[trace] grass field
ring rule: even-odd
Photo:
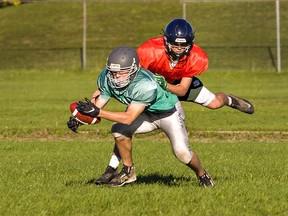
[[[71,133],[65,125],[70,114],[68,109],[69,103],[89,95],[94,91],[96,72],[45,71],[40,73],[36,71],[22,71],[1,71],[1,80],[2,106],[0,132],[0,169],[1,177],[0,188],[1,192],[0,211],[2,215],[106,215],[115,214],[140,215],[286,215],[288,211],[287,201],[288,191],[286,182],[288,177],[287,168],[287,143],[288,139],[287,126],[287,74],[255,73],[207,73],[202,79],[214,90],[223,89],[249,98],[255,104],[255,114],[247,115],[228,108],[212,111],[190,103],[184,103],[188,131],[192,149],[197,152],[206,168],[215,179],[217,186],[212,189],[199,188],[194,174],[174,158],[166,138],[161,132],[154,132],[149,135],[137,135],[134,139],[134,158],[138,175],[138,183],[121,188],[98,187],[90,183],[102,173],[107,164],[113,145],[109,130],[111,123],[103,120],[99,125],[81,127],[78,134]],[[113,100],[109,110],[121,110],[125,107],[121,107]],[[214,83],[217,76],[228,82],[223,86]]]
[[[178,162],[172,153],[167,139],[161,131],[134,136],[133,153],[138,178],[137,183],[120,188],[100,187],[90,183],[101,174],[107,165],[113,145],[112,138],[109,131],[112,123],[104,120],[97,125],[80,127],[78,135],[73,133],[65,126],[70,114],[69,107],[71,102],[90,97],[96,86],[96,79],[100,69],[104,66],[107,52],[114,46],[127,41],[127,45],[136,46],[148,38],[156,35],[171,18],[181,16],[181,8],[178,3],[166,3],[148,4],[94,4],[89,7],[90,33],[88,43],[90,47],[89,68],[84,72],[79,69],[79,53],[81,29],[76,28],[81,24],[80,17],[81,5],[70,3],[70,10],[66,9],[67,4],[26,4],[22,6],[0,10],[0,89],[2,105],[0,115],[0,215],[100,215],[163,215],[167,216],[198,215],[288,215],[288,158],[288,113],[288,88],[287,57],[283,60],[284,69],[283,73],[275,73],[270,58],[267,58],[267,46],[271,46],[273,51],[272,19],[268,19],[264,26],[271,30],[264,41],[259,31],[255,34],[249,33],[243,48],[233,49],[234,45],[238,46],[237,38],[242,33],[257,27],[257,22],[252,15],[263,16],[262,11],[269,18],[273,17],[273,5],[268,2],[266,10],[253,4],[237,4],[234,8],[225,3],[222,8],[217,4],[190,4],[197,10],[189,15],[197,27],[197,40],[207,48],[211,61],[209,70],[199,77],[212,92],[221,91],[241,96],[250,100],[255,105],[255,113],[251,116],[226,107],[215,111],[187,102],[183,104],[191,148],[197,152],[203,164],[216,181],[216,188],[199,188],[196,177],[187,167]],[[244,32],[231,31],[231,20],[236,20],[242,9],[249,21],[243,30],[237,20],[237,29]],[[112,101],[106,109],[112,110],[123,110],[124,106]],[[287,56],[287,34],[283,34],[283,54]],[[136,19],[129,19],[125,25],[118,19],[123,14]],[[213,22],[208,18],[209,14],[219,14],[224,15]],[[108,27],[108,43],[104,38],[106,26],[115,26],[114,30]],[[247,52],[246,46],[258,46],[254,53]],[[282,13],[282,23],[287,23],[287,13]],[[215,30],[223,22],[221,34],[216,34]],[[147,25],[136,25],[145,16]],[[220,48],[230,38],[232,42],[224,49]],[[283,4],[281,10],[287,11],[287,3]],[[256,51],[259,55],[256,59],[252,58]],[[109,14],[114,14],[108,19],[104,19]]]

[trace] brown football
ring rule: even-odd
[[[99,117],[92,117],[85,115],[81,114],[77,109],[77,107],[78,103],[76,102],[72,102],[70,106],[70,110],[73,116],[80,122],[84,124],[96,124],[100,122],[101,120],[101,118]]]

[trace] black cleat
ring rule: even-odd
[[[108,183],[110,186],[115,187],[120,187],[124,185],[124,184],[131,183],[137,180],[135,169],[135,167],[133,166],[129,167],[124,165],[120,173]]]
[[[201,176],[198,177],[199,183],[200,186],[203,187],[214,187],[215,185],[214,181],[213,180],[209,175],[209,174],[205,172],[205,174]]]
[[[105,171],[102,175],[102,176],[98,178],[95,182],[95,184],[99,185],[108,184],[112,179],[118,175],[117,170],[110,166],[108,166]]]
[[[231,107],[235,109],[237,109],[242,112],[249,114],[253,114],[254,113],[254,109],[253,105],[250,102],[246,100],[233,95],[228,95],[232,100],[232,102]]]

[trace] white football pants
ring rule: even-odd
[[[192,160],[193,153],[190,149],[188,141],[188,137],[184,122],[185,116],[180,102],[178,101],[173,109],[163,113],[158,113],[144,112],[130,125],[128,125],[117,123],[113,125],[111,130],[114,137],[116,138],[122,136],[128,137],[132,137],[133,134],[146,133],[157,129],[161,129],[167,136],[170,141],[171,147],[174,154],[182,163],[187,164]]]

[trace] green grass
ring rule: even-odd
[[[134,136],[133,153],[138,179],[135,184],[121,188],[99,187],[90,183],[103,172],[108,162],[113,144],[110,132],[111,122],[104,120],[97,125],[80,127],[78,135],[73,133],[65,126],[70,114],[69,107],[70,103],[90,97],[96,87],[96,77],[104,66],[109,50],[119,45],[138,46],[147,39],[158,35],[170,19],[182,16],[180,2],[166,2],[158,3],[88,3],[88,69],[83,73],[80,62],[82,10],[80,3],[50,3],[28,4],[0,9],[0,90],[1,94],[0,131],[0,215],[134,215],[234,215],[288,215],[287,163],[288,120],[287,29],[287,2],[281,2],[281,15],[282,73],[274,73],[275,47],[275,14],[274,3],[222,3],[187,3],[187,17],[196,29],[196,41],[207,51],[210,61],[209,70],[199,77],[211,91],[230,93],[249,99],[255,105],[255,114],[247,115],[227,107],[214,111],[189,102],[183,103],[191,148],[198,153],[203,164],[216,181],[216,188],[199,189],[196,177],[187,167],[178,162],[173,155],[166,136],[160,131]],[[117,111],[126,108],[112,100],[107,109]]]
[[[70,114],[69,104],[91,94],[95,88],[96,72],[66,71],[59,70],[51,71],[37,71],[30,70],[12,71],[0,71],[0,88],[3,103],[0,115],[0,169],[1,177],[0,188],[1,192],[0,211],[2,215],[106,215],[115,214],[140,215],[286,215],[288,210],[287,201],[288,191],[286,180],[288,176],[287,169],[287,114],[286,109],[288,102],[287,97],[287,73],[275,74],[269,72],[257,73],[241,72],[233,73],[223,72],[206,74],[201,80],[214,91],[218,89],[248,98],[255,104],[255,114],[247,115],[225,107],[215,112],[191,103],[183,103],[191,148],[198,153],[204,166],[215,179],[217,187],[210,189],[199,188],[193,172],[176,160],[172,153],[167,139],[161,131],[152,132],[148,135],[137,135],[134,139],[134,156],[138,177],[137,183],[123,188],[98,187],[90,182],[101,174],[107,165],[114,141],[109,133],[111,122],[103,120],[97,125],[79,127],[79,134],[71,133],[65,124]],[[124,106],[112,101],[107,109],[114,110],[123,110]],[[214,80],[221,78],[221,83]]]
[[[111,188],[104,186],[95,186],[89,182],[101,174],[105,167],[105,163],[110,154],[111,145],[104,141],[89,142],[77,140],[73,141],[25,141],[1,142],[1,174],[2,178],[0,188],[2,192],[0,210],[2,215],[109,215],[113,214],[138,215],[253,215],[287,215],[287,171],[287,157],[283,152],[288,150],[286,142],[241,142],[237,141],[232,143],[221,142],[195,143],[191,145],[201,156],[203,162],[215,179],[218,187],[205,189],[199,188],[194,174],[186,167],[180,164],[172,155],[167,140],[149,141],[135,139],[134,145],[134,156],[138,177],[138,183],[121,188]]]
[[[82,100],[86,97],[90,97],[96,88],[96,79],[99,72],[89,71],[83,73],[79,71],[74,72],[57,70],[53,71],[35,71],[31,70],[11,71],[0,71],[0,90],[2,94],[1,98],[5,103],[0,114],[2,121],[0,128],[0,132],[5,135],[30,134],[31,132],[44,131],[61,134],[64,133],[65,123],[70,113],[68,105],[74,101]],[[225,130],[267,131],[287,131],[288,126],[287,117],[288,93],[287,84],[288,77],[287,73],[276,74],[268,72],[260,72],[256,73],[242,72],[233,73],[225,72],[208,72],[200,77],[204,84],[213,92],[221,91],[241,96],[250,100],[255,105],[255,115],[246,115],[226,107],[216,111],[211,111],[199,105],[187,102],[183,103],[187,120],[186,124],[189,129],[198,131],[207,130]],[[113,101],[108,107],[114,110],[124,109],[124,106]],[[106,126],[110,125],[109,122],[103,120],[103,124]],[[87,130],[95,130],[89,128],[88,126]]]

